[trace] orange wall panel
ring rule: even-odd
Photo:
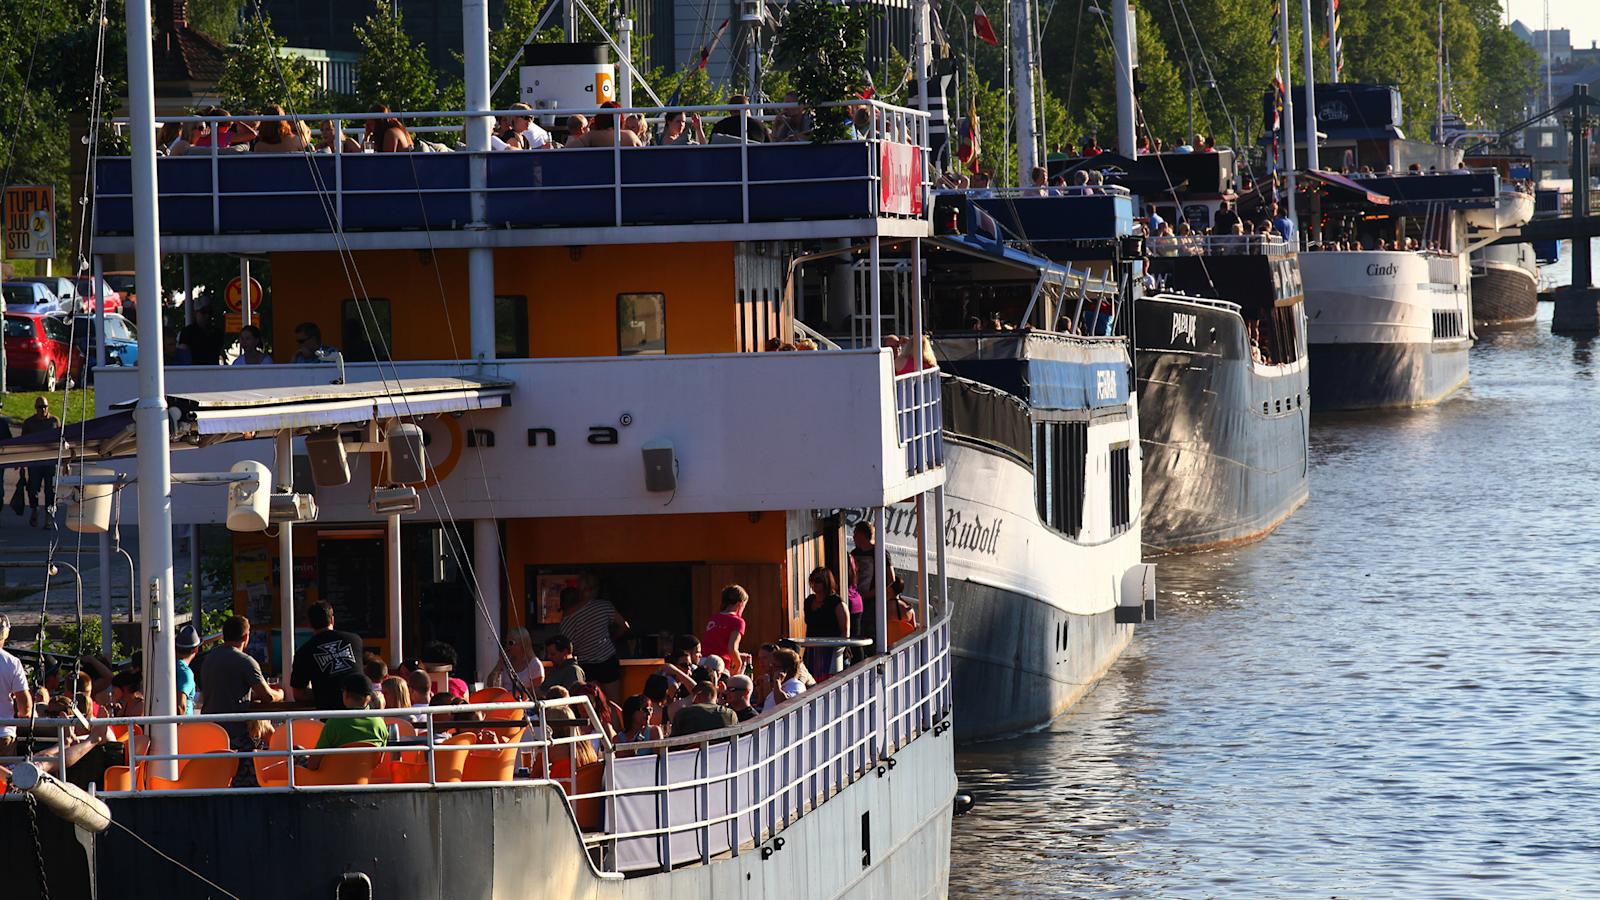
[[[616,295],[624,292],[656,292],[665,294],[667,349],[674,354],[736,352],[737,344],[732,243],[697,243],[608,246],[505,248],[495,251],[495,293],[527,296],[531,356],[538,357],[609,356],[617,353]],[[457,359],[470,356],[470,330],[468,325],[466,251],[394,251],[362,251],[354,257],[367,297],[391,301],[393,358],[403,360]],[[319,323],[326,343],[339,346],[343,301],[353,297],[349,276],[336,253],[273,253],[273,347],[275,361],[287,362],[294,352],[293,327],[304,320]]]

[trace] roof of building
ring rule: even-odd
[[[187,0],[157,0],[155,7],[155,24],[153,66],[156,82],[196,82],[213,83],[222,77],[226,53],[223,46],[208,36],[190,27],[187,20]]]

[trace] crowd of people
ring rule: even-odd
[[[418,729],[434,728],[436,740],[471,731],[479,745],[519,741],[523,730],[485,721],[481,710],[433,711],[498,698],[541,699],[587,698],[593,719],[566,705],[545,710],[551,736],[569,739],[562,750],[579,766],[598,759],[603,740],[625,755],[656,752],[658,748],[627,745],[729,729],[802,694],[840,670],[845,651],[785,639],[745,649],[747,590],[736,583],[722,589],[718,608],[699,633],[678,635],[671,650],[637,692],[622,698],[619,641],[629,623],[608,601],[568,586],[560,593],[561,623],[545,638],[541,655],[526,627],[513,627],[506,632],[502,653],[488,670],[482,687],[505,692],[491,695],[475,691],[453,671],[458,659],[451,645],[437,641],[393,669],[355,633],[341,629],[328,602],[312,603],[304,613],[313,635],[297,648],[286,680],[270,681],[251,649],[251,621],[235,614],[224,622],[218,642],[204,651],[196,628],[184,624],[175,635],[175,692],[178,714],[258,713],[262,717],[223,723],[231,751],[267,750],[275,733],[272,712],[293,708],[364,711],[364,715],[327,718],[309,749],[390,745],[396,720]],[[0,649],[0,718],[84,718],[65,730],[66,741],[36,755],[77,783],[102,782],[106,767],[125,764],[125,741],[146,739],[95,720],[145,715],[145,674],[139,653],[120,671],[98,656],[83,657],[70,674],[47,658],[37,685],[17,658]],[[847,559],[851,580],[842,596],[832,570],[813,570],[804,606],[807,639],[875,636],[877,592],[872,528],[864,522],[855,528],[855,547]],[[884,599],[892,605],[891,642],[916,628],[915,614],[891,565]],[[255,786],[257,765],[244,756],[232,783]],[[0,728],[0,757],[18,751],[16,727]],[[321,764],[315,755],[296,760],[312,770]],[[0,646],[8,635],[9,622],[0,614]],[[36,737],[55,737],[58,726],[38,730]]]
[[[760,143],[811,141],[815,116],[791,90],[774,112],[736,109],[751,103],[746,94],[731,94],[726,102],[735,109],[717,119],[708,132],[699,112],[669,111],[657,120],[635,113],[608,112],[623,108],[615,100],[601,103],[596,114],[545,115],[555,132],[540,124],[533,108],[524,102],[512,105],[515,114],[496,117],[490,140],[491,151],[693,145],[746,141]],[[441,152],[467,149],[464,141],[430,129],[426,135],[411,132],[403,118],[386,105],[377,105],[364,120],[359,141],[336,119],[321,120],[315,138],[307,121],[290,117],[281,106],[234,114],[221,107],[206,107],[196,114],[221,122],[165,123],[158,132],[158,151],[170,156],[224,152],[286,153]],[[874,136],[882,122],[872,106],[863,103],[851,111],[850,138],[861,140]]]

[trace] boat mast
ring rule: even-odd
[[[174,637],[173,565],[169,418],[165,401],[163,333],[160,270],[152,53],[151,0],[127,0],[126,15],[131,143],[131,173],[136,293],[150,300],[138,305],[138,400],[133,414],[137,438],[137,482],[140,583],[134,590],[142,591],[145,605],[144,662],[149,715],[177,715]],[[149,727],[154,755],[177,753],[176,724]],[[176,760],[152,762],[160,777],[177,778]]]
[[[1304,100],[1307,135],[1306,165],[1310,171],[1320,171],[1318,127],[1315,96],[1315,77],[1313,57],[1313,34],[1314,28],[1310,0],[1301,0],[1303,25]]]
[[[1289,17],[1287,0],[1278,0],[1280,37],[1279,44],[1283,77],[1283,167],[1286,201],[1286,214],[1291,222],[1296,221],[1295,174],[1296,157],[1295,152],[1295,120],[1292,99],[1292,59],[1288,43],[1289,31]]]
[[[1018,158],[1017,184],[1023,186],[1037,163],[1037,141],[1034,87],[1034,44],[1029,0],[1010,0],[1011,33],[1010,51],[1014,70],[1013,96],[1016,107],[1015,117]]]
[[[1436,51],[1436,85],[1437,91],[1436,98],[1436,142],[1441,146],[1445,145],[1444,123],[1445,109],[1444,52],[1444,6],[1442,0],[1438,5],[1438,43]]]
[[[1117,100],[1118,152],[1125,157],[1134,158],[1137,152],[1137,114],[1132,80],[1135,63],[1133,11],[1129,0],[1116,0],[1113,4],[1113,46]]]

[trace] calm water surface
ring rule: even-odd
[[[1159,568],[1162,609],[1098,689],[1073,712],[1037,734],[969,748],[957,756],[960,780],[979,805],[955,824],[952,893],[957,896],[1144,897],[1465,897],[1600,896],[1600,560],[1600,346],[1549,335],[1546,303],[1537,326],[1483,335],[1472,354],[1471,388],[1437,409],[1313,418],[1310,503],[1264,541],[1237,550],[1163,559]]]

